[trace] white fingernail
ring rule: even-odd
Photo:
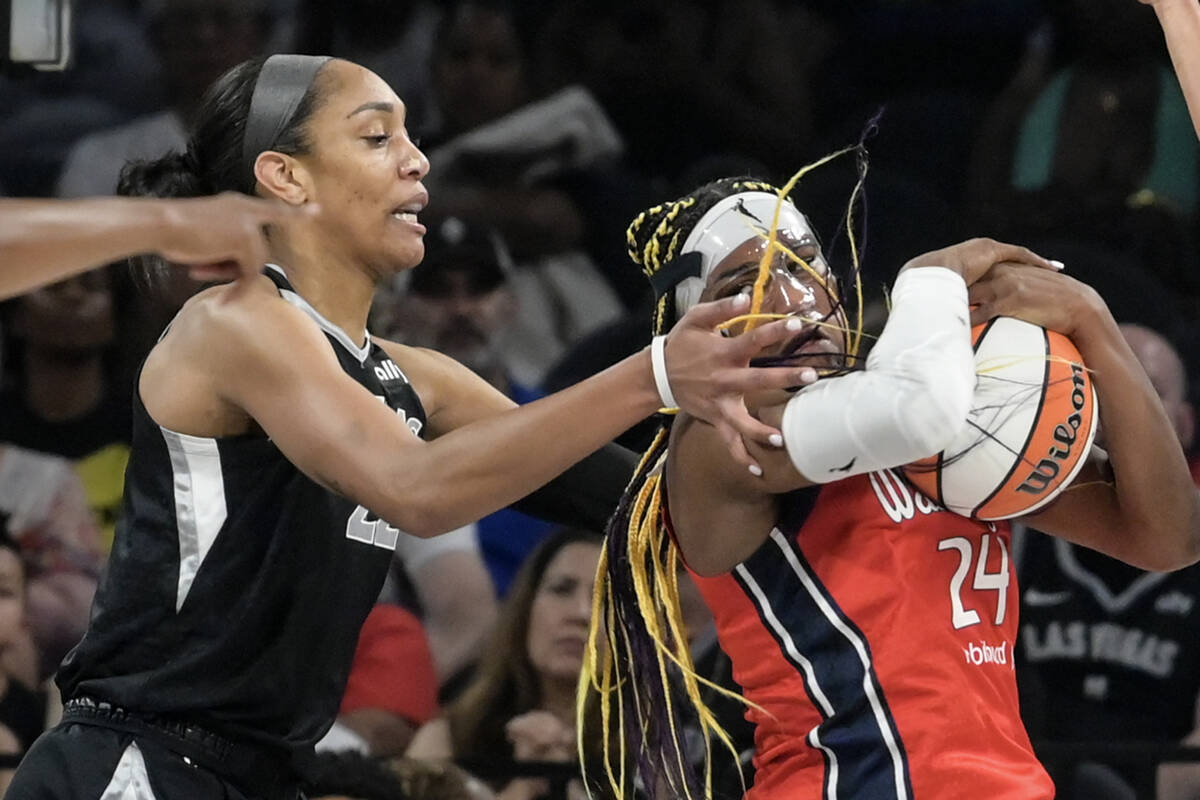
[[[781,434],[776,433],[769,436],[769,440],[770,444],[776,447],[783,447],[783,438]]]
[[[804,321],[794,317],[788,319],[785,324],[786,329],[790,331],[796,331],[802,329],[804,325]]]
[[[1061,271],[1065,269],[1065,265],[1063,262],[1056,260],[1050,260],[1049,263],[1057,270]]]
[[[744,294],[740,294],[735,296],[733,300],[733,304],[735,307],[739,307],[747,305],[750,301],[749,295]]]
[[[764,471],[757,465],[752,464],[748,468],[751,474],[757,477],[761,477]]]

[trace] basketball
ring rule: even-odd
[[[966,427],[952,446],[932,457],[904,466],[903,473],[921,491],[947,509],[964,516],[987,521],[1001,520],[1029,514],[1051,502],[1075,477],[1084,464],[1098,425],[1097,402],[1092,381],[1077,349],[1067,337],[1015,318],[999,317],[974,328],[972,334],[978,380]]]

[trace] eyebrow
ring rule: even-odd
[[[348,114],[347,119],[355,115],[365,111],[379,111],[390,114],[395,112],[395,105],[389,102],[374,101],[363,104]]]
[[[734,269],[722,275],[717,279],[719,284],[723,285],[735,281],[750,272],[757,272],[761,263],[756,260],[746,262]]]

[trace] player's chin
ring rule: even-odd
[[[387,265],[387,272],[393,274],[402,272],[415,268],[423,260],[425,252],[423,242],[419,242],[415,245],[411,243],[398,243],[386,251],[380,261]]]

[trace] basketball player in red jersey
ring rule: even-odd
[[[1177,75],[1180,81],[1198,136],[1200,136],[1200,4],[1195,0],[1139,0],[1144,4],[1152,6],[1160,21]]]
[[[610,628],[610,663],[632,665],[632,680],[607,683],[611,724],[613,702],[622,704],[626,753],[647,753],[636,765],[642,782],[664,796],[689,795],[674,732],[697,684],[660,678],[673,670],[679,627],[671,595],[672,538],[713,612],[756,727],[756,780],[748,799],[882,798],[1028,800],[1053,797],[1054,787],[1035,757],[1020,718],[1012,655],[1019,599],[1009,551],[1009,525],[980,523],[948,512],[907,486],[891,468],[943,450],[965,425],[975,380],[969,326],[996,315],[1016,316],[1072,337],[1095,376],[1116,483],[1084,478],[1028,523],[1147,569],[1168,570],[1193,562],[1200,553],[1200,505],[1170,421],[1099,295],[1024,248],[974,239],[909,261],[896,279],[889,322],[861,370],[844,370],[788,397],[758,397],[760,417],[781,425],[787,452],[755,452],[766,474],[762,479],[731,463],[708,427],[680,412],[647,455],[609,532],[602,599]],[[660,298],[658,333],[694,303],[751,292],[773,227],[781,248],[771,261],[762,311],[806,320],[795,340],[762,355],[826,370],[845,364],[851,341],[835,282],[807,220],[769,186],[749,179],[726,179],[642,214],[629,229],[630,254],[647,272]],[[598,654],[590,661],[600,689],[614,676]],[[653,692],[618,690],[651,682]]]

